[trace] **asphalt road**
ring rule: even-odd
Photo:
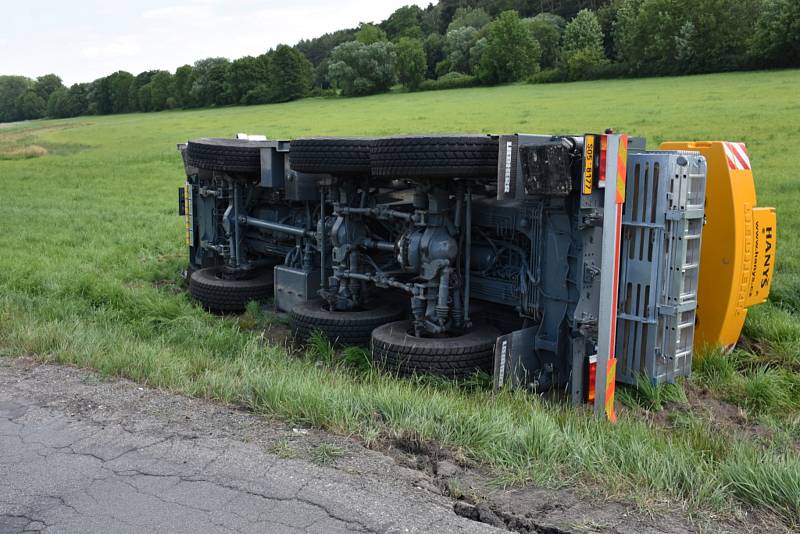
[[[492,527],[454,514],[452,501],[436,492],[424,473],[399,466],[389,458],[344,439],[276,423],[215,404],[139,387],[127,381],[102,381],[88,371],[36,363],[28,359],[0,358],[0,533],[34,532],[185,532],[195,534],[209,532],[465,532],[500,532]],[[333,466],[322,466],[312,460],[320,446],[342,452]]]

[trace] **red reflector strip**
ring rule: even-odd
[[[588,396],[587,400],[589,403],[593,403],[595,399],[596,389],[596,375],[597,367],[596,356],[594,362],[590,361],[588,368]]]
[[[601,135],[600,138],[599,168],[598,179],[598,183],[599,187],[605,187],[606,177],[606,162],[607,148],[608,140],[606,135]]]
[[[723,145],[728,165],[731,170],[750,170],[751,166],[748,154],[744,143],[728,142],[724,142]]]

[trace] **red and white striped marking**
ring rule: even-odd
[[[745,143],[725,142],[723,144],[729,168],[733,170],[750,170],[751,166]]]

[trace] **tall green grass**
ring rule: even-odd
[[[350,351],[344,361],[320,342],[315,351],[297,358],[253,330],[269,319],[253,309],[242,319],[211,316],[192,304],[181,289],[179,271],[186,265],[181,222],[176,215],[176,189],[184,179],[175,143],[197,136],[231,135],[241,130],[283,138],[307,135],[381,135],[422,131],[579,132],[613,128],[649,137],[650,146],[667,139],[730,139],[748,142],[762,205],[777,205],[780,223],[776,282],[770,303],[751,310],[745,333],[751,345],[732,359],[703,360],[697,379],[791,434],[797,412],[797,356],[800,351],[800,256],[795,208],[800,201],[793,154],[800,132],[799,70],[689,77],[471,89],[338,100],[312,99],[280,105],[48,121],[0,130],[0,145],[19,147],[19,138],[47,148],[48,154],[38,158],[0,161],[0,350],[6,355],[32,354],[47,360],[95,368],[110,376],[123,376],[158,387],[249,406],[257,412],[344,433],[357,433],[371,443],[398,438],[415,441],[434,440],[493,470],[503,482],[602,486],[613,496],[639,496],[644,504],[665,503],[699,513],[748,507],[779,515],[789,526],[800,523],[797,456],[792,441],[769,447],[715,430],[691,417],[669,429],[624,414],[617,426],[598,421],[589,414],[517,392],[490,393],[479,379],[466,386],[433,380],[399,380],[371,368],[357,351]],[[670,401],[658,390],[640,397],[642,404],[663,405]]]
[[[552,486],[602,484],[610,497],[637,496],[643,504],[685,508],[692,513],[727,510],[747,505],[772,510],[789,523],[798,522],[797,487],[800,462],[797,457],[749,444],[731,436],[718,435],[698,424],[667,430],[625,415],[616,426],[594,418],[588,411],[544,403],[539,397],[506,390],[496,395],[485,389],[464,390],[456,385],[397,379],[371,368],[352,371],[350,366],[339,365],[321,338],[314,341],[306,358],[291,357],[283,349],[266,344],[255,332],[242,330],[235,320],[220,320],[190,306],[178,322],[171,306],[153,306],[135,318],[122,310],[126,300],[110,299],[99,305],[95,295],[76,298],[91,321],[75,319],[75,306],[52,306],[43,318],[37,312],[50,301],[43,295],[28,294],[0,299],[4,311],[0,328],[5,355],[33,354],[46,360],[95,368],[108,375],[126,377],[154,386],[246,406],[260,413],[337,432],[393,439],[432,440],[457,450],[468,459],[489,466],[507,483],[534,483]]]

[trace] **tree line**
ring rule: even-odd
[[[29,119],[186,108],[283,102],[309,96],[345,95],[352,96],[386,92],[398,83],[411,91],[528,81],[533,83],[632,76],[658,76],[800,66],[800,3],[796,0],[522,0],[442,0],[425,8],[404,5],[379,24],[363,23],[357,28],[341,30],[290,45],[280,45],[261,55],[234,59],[208,58],[178,68],[174,73],[157,69],[136,74],[120,71],[93,81],[65,87],[57,74],[47,74],[34,80],[21,76],[0,76],[0,123]]]
[[[222,57],[201,59],[192,65],[181,66],[173,73],[162,70],[151,70],[134,75],[125,71],[118,71],[89,83],[78,83],[66,88],[56,74],[49,74],[33,80],[20,76],[0,76],[0,122],[51,117],[66,117],[134,112],[158,111],[177,108],[192,108],[238,104],[257,104],[293,100],[309,94],[312,78],[312,64],[296,49],[286,45],[282,45],[257,57],[247,56],[231,61]]]

